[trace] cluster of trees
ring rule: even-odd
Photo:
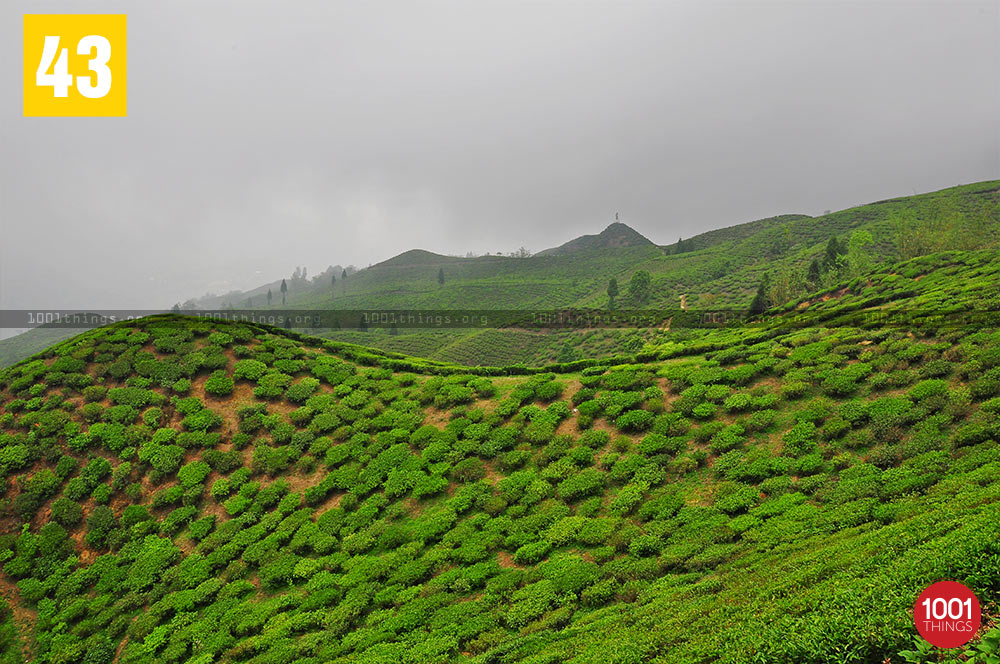
[[[796,297],[829,285],[854,278],[870,272],[875,266],[871,251],[875,242],[873,236],[867,231],[860,230],[852,233],[846,241],[833,236],[829,238],[823,255],[812,260],[803,275],[797,267],[785,265],[774,275],[766,273],[761,277],[757,290],[749,308],[750,315],[757,315],[774,306],[781,305]]]
[[[652,295],[652,281],[650,273],[645,270],[638,270],[631,275],[626,291],[629,303],[635,306],[644,306],[648,304]],[[607,292],[609,300],[608,309],[615,309],[616,301],[620,294],[618,283],[616,278],[611,278],[608,283]]]
[[[528,258],[533,255],[531,251],[523,246],[520,246],[517,250],[506,253],[506,256],[514,258]],[[453,257],[475,258],[480,256],[473,251],[467,251],[465,255],[463,256],[456,254],[448,254]],[[505,254],[498,250],[494,255],[489,252],[482,254],[482,256],[489,256],[493,255],[498,256],[504,256]]]
[[[947,250],[966,250],[994,246],[1000,241],[995,221],[996,216],[977,210],[970,214],[963,206],[960,197],[953,195],[939,195],[932,203],[921,206],[907,206],[896,209],[889,216],[889,221],[895,233],[897,250],[901,259],[906,259]]]
[[[676,244],[671,247],[670,252],[672,254],[679,254],[694,251],[696,248],[692,239],[685,240],[681,238],[679,238]]]
[[[283,278],[277,288],[277,293],[270,287],[261,297],[269,307],[273,302],[275,297],[280,293],[282,305],[286,305],[287,295],[290,291],[299,291],[329,283],[331,287],[335,287],[338,279],[342,281],[359,270],[353,264],[343,268],[331,265],[319,274],[309,277],[307,268],[303,266],[297,266],[290,277]],[[221,297],[228,298],[220,305],[224,308],[234,309],[234,302],[242,302],[242,306],[252,308],[258,300],[254,297],[239,291],[233,291]],[[211,293],[206,293],[201,299],[189,299],[182,304],[178,303],[173,306],[174,311],[198,309],[208,301],[217,297]]]
[[[328,279],[331,287],[335,287],[337,282],[337,272],[335,266],[329,266],[324,272],[313,277],[312,283],[316,284],[324,282]],[[297,267],[291,278],[292,286],[299,285],[305,285],[308,283],[306,279],[306,268],[301,268]],[[282,279],[279,288],[282,305],[286,305],[286,300],[287,294],[291,288],[286,279]],[[341,270],[341,282],[345,282],[348,276],[356,271],[353,266],[349,266]],[[269,288],[266,294],[266,300],[268,305],[272,305],[273,295],[272,290]],[[252,299],[248,297],[247,304],[248,307],[252,306]]]

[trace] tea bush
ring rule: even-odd
[[[232,378],[227,375],[225,371],[218,370],[213,372],[209,378],[205,382],[204,386],[205,392],[214,396],[225,396],[231,394],[234,388],[234,382]]]

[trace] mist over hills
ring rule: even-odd
[[[127,3],[128,15],[36,14],[40,2],[13,0],[6,42],[23,45],[23,67],[2,68],[10,91],[23,79],[23,113],[7,108],[0,134],[0,664],[1000,664],[1000,85],[1000,0],[897,2],[679,0],[624,2],[201,2]]]
[[[365,269],[331,286],[326,279],[298,285],[288,293],[289,306],[353,308],[387,306],[416,308],[542,306],[606,306],[606,284],[611,277],[625,283],[637,269],[650,272],[654,286],[649,305],[675,305],[684,292],[691,304],[745,307],[765,272],[805,271],[812,258],[821,258],[829,238],[838,237],[847,244],[850,234],[861,229],[872,234],[871,258],[876,262],[906,257],[900,243],[901,223],[913,226],[905,232],[915,235],[920,227],[924,234],[950,226],[953,232],[940,234],[950,242],[967,244],[969,248],[988,245],[1000,239],[1000,181],[988,181],[921,194],[884,200],[815,217],[793,213],[730,226],[660,245],[622,223],[613,223],[598,234],[582,236],[532,255],[445,256],[421,249],[410,250]],[[978,232],[963,235],[956,230],[961,223],[975,224]],[[444,268],[444,284],[438,283],[439,269]]]
[[[447,256],[416,248],[361,270],[332,266],[320,273],[303,278],[300,272],[285,279],[287,308],[348,309],[507,309],[575,307],[606,308],[608,283],[615,278],[624,291],[633,274],[642,270],[650,275],[649,295],[643,302],[630,303],[626,292],[618,304],[668,308],[684,305],[690,308],[742,309],[748,307],[766,274],[770,300],[781,303],[841,277],[841,269],[823,273],[820,283],[808,282],[811,261],[823,262],[830,238],[840,238],[845,254],[853,232],[869,233],[871,241],[864,249],[864,259],[872,265],[939,250],[996,246],[1000,238],[1000,181],[988,181],[916,195],[890,199],[818,216],[782,215],[715,230],[660,246],[622,223],[611,225],[599,234],[582,236],[534,255]],[[596,353],[614,353],[616,347],[642,345],[647,335],[636,331],[617,333],[594,331],[584,343],[579,336],[491,330],[471,332],[458,330],[406,332],[390,336],[374,331],[359,339],[355,331],[328,331],[329,336],[449,361],[478,363],[487,360],[541,364],[574,354],[567,344],[580,346]],[[279,308],[281,278],[248,290],[189,300],[184,308]],[[0,342],[0,365],[5,366],[47,347],[60,333],[27,333]]]

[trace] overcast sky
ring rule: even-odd
[[[813,213],[1000,176],[1000,2],[688,2],[342,1],[136,2],[4,0],[0,19],[0,307],[167,307],[175,301],[288,276],[297,264],[314,273],[333,263],[367,266],[413,247],[446,253],[511,251],[522,245],[536,251],[603,228],[619,210],[622,220],[659,243],[779,213]],[[21,107],[21,13],[73,12],[128,13],[128,118],[23,118]]]

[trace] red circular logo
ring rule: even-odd
[[[981,614],[979,601],[973,592],[963,584],[952,581],[940,581],[929,586],[918,597],[914,606],[914,617],[915,625],[920,635],[931,644],[940,648],[957,648],[969,642],[980,627]]]

